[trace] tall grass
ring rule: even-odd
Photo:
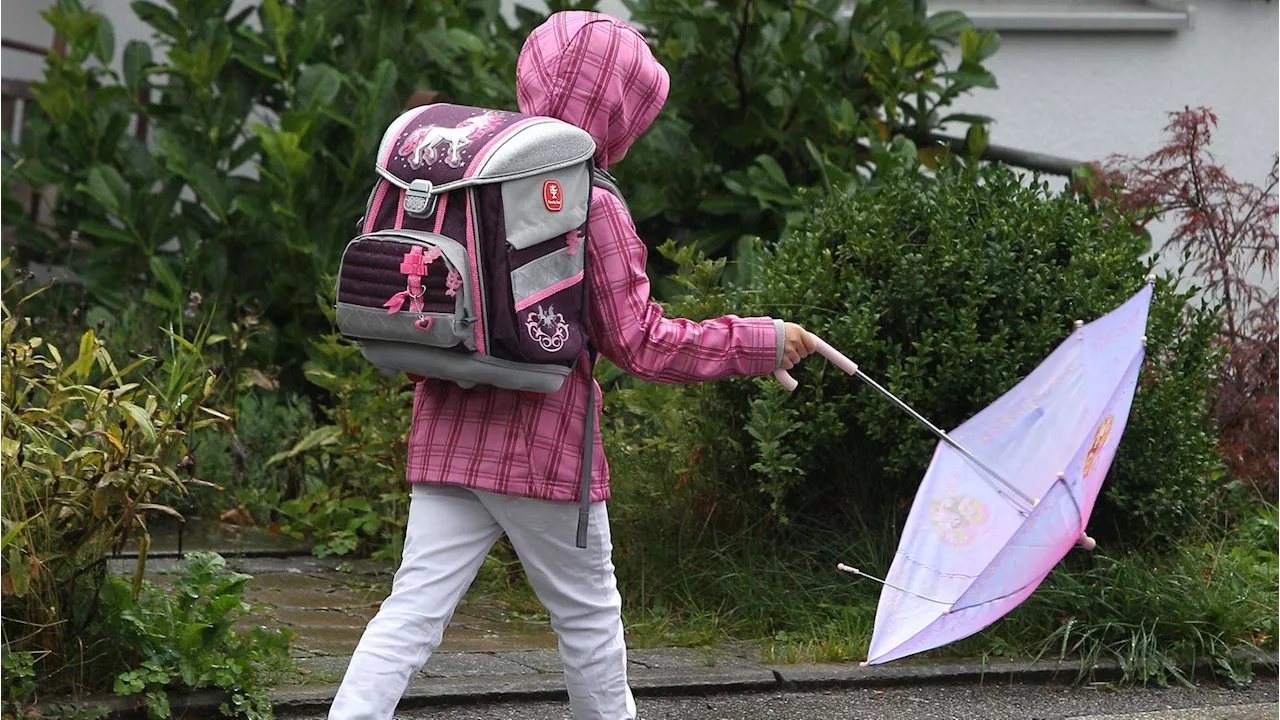
[[[846,528],[776,527],[757,522],[732,532],[722,532],[705,499],[689,501],[687,477],[676,471],[674,456],[620,445],[611,449],[615,493],[611,506],[615,558],[633,644],[700,644],[748,641],[770,662],[865,660],[880,590],[877,584],[836,571],[837,561],[885,571],[890,566],[899,531],[891,521],[866,521]],[[1102,661],[1117,662],[1127,682],[1186,682],[1188,666],[1205,659],[1218,675],[1240,682],[1250,678],[1249,665],[1232,654],[1247,648],[1275,649],[1280,605],[1277,600],[1276,506],[1269,504],[1232,525],[1206,524],[1169,551],[1102,548],[1092,554],[1076,551],[1055,569],[1030,600],[976,636],[924,655],[921,659],[1004,656],[1025,659],[1080,659],[1086,669]]]

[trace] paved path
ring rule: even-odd
[[[637,702],[640,720],[830,720],[873,719],[898,720],[1120,720],[1274,720],[1277,716],[1277,687],[1274,680],[1263,680],[1244,690],[1227,690],[1211,687],[1189,690],[1184,688],[1117,690],[1036,685],[987,685],[933,686],[760,693],[715,694],[702,697],[639,697]],[[566,701],[482,704],[462,707],[430,707],[396,713],[400,720],[509,720],[571,720]],[[281,716],[301,720],[322,720],[323,712]]]
[[[730,720],[736,718],[990,718],[1107,720],[1134,716],[1147,720],[1249,720],[1276,717],[1276,682],[1269,678],[1239,692],[1214,688],[1111,691],[1106,686],[1068,687],[1062,682],[1076,677],[1075,667],[1008,662],[946,665],[912,660],[863,670],[854,664],[762,665],[750,644],[712,649],[631,649],[629,674],[644,719]],[[386,594],[394,568],[381,564],[337,558],[316,559],[259,532],[216,527],[191,533],[182,550],[221,549],[231,569],[254,575],[245,594],[250,601],[267,608],[240,625],[288,626],[296,634],[291,650],[296,670],[272,696],[282,717],[322,718],[362,631]],[[555,636],[544,618],[523,616],[474,591],[466,597],[444,634],[443,645],[409,685],[403,718],[425,718],[558,720],[569,717]],[[148,576],[162,585],[177,562],[173,538],[155,545],[166,552],[148,561]],[[175,699],[174,709],[199,716],[208,698]],[[125,558],[112,562],[119,572],[131,573],[136,561]]]

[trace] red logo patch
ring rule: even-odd
[[[543,198],[545,207],[552,212],[560,212],[563,206],[563,197],[561,185],[557,180],[549,180],[544,183],[543,190]]]

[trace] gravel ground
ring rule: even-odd
[[[640,720],[738,720],[775,718],[789,720],[851,719],[1008,720],[1062,720],[1092,716],[1190,720],[1203,719],[1272,720],[1277,717],[1277,684],[1274,678],[1260,679],[1249,688],[1232,690],[1217,687],[1115,690],[1104,687],[1071,687],[1034,685],[939,686],[750,694],[714,695],[702,697],[644,697],[637,699]],[[525,702],[417,709],[396,714],[401,720],[572,720],[566,702]],[[322,720],[323,714],[292,716],[301,720]]]

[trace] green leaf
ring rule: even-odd
[[[748,197],[733,195],[712,195],[701,201],[698,206],[698,210],[713,215],[733,215],[758,209],[758,203]]]
[[[152,64],[152,52],[150,44],[137,40],[132,40],[126,46],[123,57],[123,69],[125,83],[133,93],[137,93],[140,89],[145,78],[146,68]]]
[[[972,23],[963,12],[952,10],[935,13],[929,17],[926,25],[930,33],[935,36],[951,36],[972,27]]]
[[[961,68],[944,75],[953,81],[959,90],[966,90],[972,88],[998,89],[998,85],[994,76],[980,67],[973,64],[962,64]]]
[[[114,59],[115,39],[114,30],[112,24],[105,16],[99,15],[97,19],[97,29],[93,49],[94,56],[105,65],[111,65]]]
[[[150,415],[145,409],[133,403],[126,401],[120,401],[119,406],[129,417],[148,441],[153,444],[157,438],[154,426],[153,426]]]
[[[330,65],[319,63],[307,67],[303,72],[298,82],[297,91],[297,102],[299,106],[309,110],[314,110],[331,105],[341,89],[342,77],[341,73]]]
[[[105,240],[114,240],[131,246],[137,243],[138,239],[133,233],[126,229],[116,227],[108,223],[95,220],[82,221],[77,227],[80,232],[94,238]]]
[[[961,51],[961,57],[963,62],[979,63],[991,57],[999,50],[1001,43],[999,35],[992,31],[980,31],[971,28],[961,31],[959,43]]]
[[[970,157],[977,159],[982,157],[986,150],[989,144],[989,135],[985,125],[981,124],[974,124],[969,129],[966,136],[966,144]]]
[[[95,332],[91,329],[82,334],[77,360],[70,366],[69,371],[81,382],[85,382],[93,368],[95,352],[97,348],[97,342]]]
[[[454,46],[468,53],[484,53],[488,48],[485,42],[477,35],[464,29],[455,27],[448,30],[447,34],[449,42]]]
[[[270,209],[270,204],[265,198],[255,195],[238,195],[233,202],[232,206],[234,210],[241,212],[256,220],[267,222],[273,221],[274,217]]]
[[[919,68],[932,62],[936,57],[936,52],[932,46],[927,43],[922,42],[912,46],[903,61],[903,68],[914,72]]]
[[[785,188],[789,188],[790,186],[786,177],[785,173],[775,158],[768,155],[761,155],[756,158],[756,162],[763,168],[773,182]]]
[[[965,113],[956,113],[946,116],[941,119],[938,124],[940,126],[952,122],[958,122],[970,124],[986,124],[991,122],[992,118],[985,115]]]
[[[159,293],[153,289],[149,289],[145,290],[142,297],[143,301],[156,307],[169,310],[176,310],[180,309],[180,305],[174,300]]]
[[[821,176],[824,189],[827,193],[831,193],[832,189],[832,185],[827,170],[827,163],[825,158],[817,146],[809,138],[805,138],[806,149],[813,160]]]
[[[259,74],[278,83],[282,83],[284,80],[283,75],[275,68],[267,65],[259,59],[244,53],[237,52],[233,54],[234,59]]]
[[[130,195],[128,187],[122,176],[112,167],[104,165],[95,165],[87,172],[87,182],[76,187],[87,193],[105,208],[118,215],[122,214],[123,208],[128,204]]]
[[[18,535],[27,525],[41,516],[43,512],[37,512],[36,514],[13,525],[0,539],[0,551],[10,546]],[[5,455],[10,457],[10,454],[6,448]],[[3,440],[12,441],[11,438],[5,437]],[[16,447],[14,452],[16,453]]]
[[[131,4],[131,8],[138,17],[161,34],[170,38],[178,38],[186,35],[186,30],[171,11],[153,2],[145,0],[137,0]]]
[[[324,426],[313,431],[295,445],[292,449],[275,454],[266,462],[268,467],[316,448],[335,444],[341,435],[341,428],[334,426]]]
[[[393,95],[398,73],[395,63],[389,59],[384,59],[378,63],[366,85],[369,102],[375,107],[384,103]]]
[[[149,261],[149,267],[152,273],[171,294],[176,297],[180,296],[182,292],[182,285],[170,266],[168,260],[161,256],[157,255],[151,257]]]

